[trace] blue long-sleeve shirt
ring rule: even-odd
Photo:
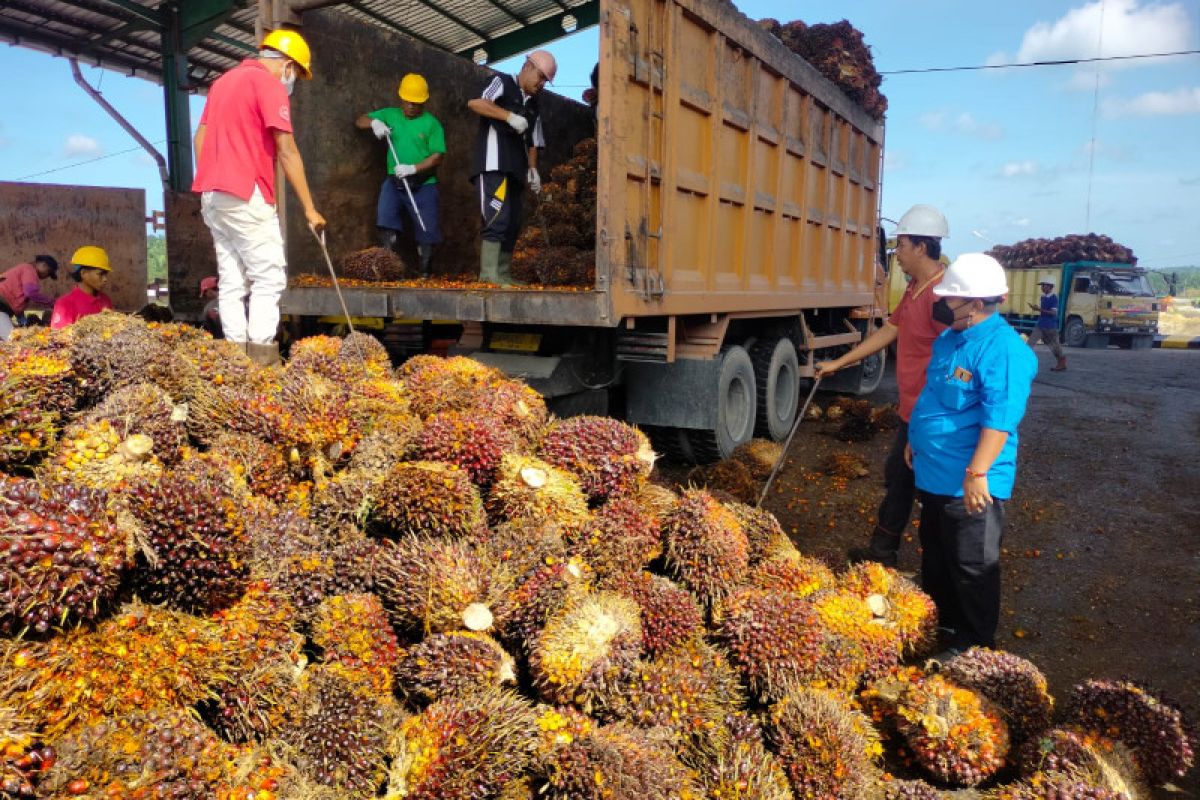
[[[926,383],[914,409],[909,429],[916,485],[921,490],[945,496],[961,496],[965,471],[976,449],[983,427],[1008,432],[1008,439],[987,474],[989,492],[994,498],[1009,499],[1015,478],[1018,442],[1017,428],[1024,415],[1033,380],[1037,370],[1037,360],[1031,349],[1001,316],[995,314],[963,331],[947,329],[934,341]]]

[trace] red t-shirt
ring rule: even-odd
[[[19,314],[23,312],[30,297],[27,287],[31,285],[36,292],[40,279],[33,264],[23,263],[15,266],[3,273],[3,280],[0,280],[0,298],[6,302],[15,314]],[[38,293],[36,299],[41,303],[45,299]]]
[[[266,203],[275,204],[275,131],[292,133],[289,96],[281,81],[256,59],[250,58],[220,78],[212,85],[200,122],[206,129],[192,190],[196,192],[221,191],[249,201],[257,185]]]
[[[889,317],[889,322],[898,328],[896,373],[899,392],[899,414],[902,420],[908,422],[916,402],[925,384],[928,365],[934,341],[946,327],[932,319],[932,307],[938,298],[932,290],[941,280],[941,273],[922,288],[919,295],[915,293],[916,287],[915,282],[910,282],[899,304]]]
[[[51,328],[56,329],[64,328],[84,317],[98,313],[114,307],[110,298],[102,292],[93,296],[77,287],[70,292],[59,298],[54,305],[51,320]]]

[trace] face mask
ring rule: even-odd
[[[947,326],[951,326],[959,320],[970,316],[970,312],[964,317],[958,317],[950,307],[946,298],[941,298],[933,304],[931,314],[934,321]]]
[[[289,71],[286,67],[284,73],[280,80],[286,91],[289,96],[293,93],[296,77],[294,73]]]

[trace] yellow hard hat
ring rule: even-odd
[[[298,32],[286,29],[276,29],[267,34],[258,49],[268,48],[278,51],[294,61],[300,68],[304,78],[311,79],[311,52],[307,43]]]
[[[402,78],[398,91],[400,99],[406,102],[422,104],[429,99],[429,91],[427,81],[423,76],[413,73],[409,73]]]
[[[82,267],[99,269],[105,271],[111,271],[109,258],[105,250],[97,246],[88,245],[78,248],[72,256],[71,263],[74,268]]]

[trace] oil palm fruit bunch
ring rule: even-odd
[[[537,392],[522,381],[504,380],[493,384],[488,391],[480,393],[473,400],[472,407],[477,413],[499,419],[504,427],[524,448],[536,449],[549,416],[545,401]]]
[[[915,583],[892,569],[875,562],[863,562],[848,569],[840,578],[839,588],[866,599],[878,619],[900,636],[903,657],[920,656],[930,652],[936,643],[937,613],[931,598],[917,587]]]
[[[818,594],[811,599],[821,625],[825,630],[853,644],[861,653],[861,660],[855,663],[847,680],[848,688],[853,690],[860,676],[870,680],[884,675],[899,662],[902,648],[901,641],[896,631],[886,625],[882,616],[875,613],[883,608],[865,599],[846,591],[827,591]]]
[[[141,598],[153,603],[165,603],[182,610],[208,612],[230,605],[240,597],[247,581],[250,546],[238,502],[225,475],[207,464],[199,463],[170,471],[157,480],[140,481],[125,492],[125,502],[140,528],[144,540],[134,584]]]
[[[491,484],[502,457],[516,447],[516,441],[496,418],[450,412],[431,415],[426,419],[422,430],[413,444],[417,458],[428,461],[454,464],[466,471],[476,485],[486,487]]]
[[[535,685],[541,697],[549,702],[574,705],[588,713],[596,698],[611,687],[634,664],[641,653],[641,626],[638,606],[631,600],[614,592],[596,592],[578,599],[548,619],[531,651],[529,664]]]
[[[24,631],[45,635],[52,627],[62,627],[95,620],[105,612],[120,583],[127,554],[126,538],[106,513],[104,494],[66,483],[41,484],[32,480],[0,478],[0,549],[4,554],[0,578],[6,589],[0,607],[0,630],[8,635]]]
[[[516,683],[516,669],[514,659],[493,639],[485,634],[468,631],[458,631],[444,634],[433,634],[407,650],[400,659],[396,671],[397,685],[404,694],[419,701],[432,702],[451,697],[461,697],[470,692],[491,688],[500,688]]]
[[[198,381],[218,386],[227,385],[241,385],[247,383],[255,367],[239,343],[224,339],[214,339],[208,336],[179,342],[175,347],[175,353],[188,363]],[[184,398],[173,398],[177,400],[190,399],[191,393],[187,391]]]
[[[300,720],[284,731],[281,738],[291,749],[295,766],[311,780],[320,785],[334,788],[344,798],[373,798],[385,780],[388,734],[397,713],[392,705],[379,699],[327,667],[315,666],[306,668],[300,679],[301,685]]]
[[[1088,680],[1074,687],[1064,704],[1063,719],[1084,730],[1090,730],[1119,741],[1129,748],[1142,775],[1148,783],[1158,786],[1184,776],[1195,763],[1194,734],[1185,721],[1180,709],[1166,702],[1150,689],[1131,681],[1107,680]]]
[[[634,600],[639,609],[642,632],[642,647],[649,657],[656,657],[704,635],[704,612],[692,594],[667,578],[646,572],[619,575],[601,582],[601,588],[617,592]]]
[[[447,697],[434,703],[418,714],[407,719],[399,728],[390,747],[393,754],[386,796],[419,800],[472,800],[494,797],[506,785],[520,778],[532,763],[538,744],[538,718],[536,709],[514,692],[491,689]]]
[[[832,589],[837,583],[833,570],[817,559],[803,555],[793,547],[779,548],[775,553],[761,559],[750,570],[747,580],[748,585],[767,590],[788,592],[801,597],[809,597]]]
[[[181,450],[187,442],[187,431],[185,425],[186,409],[175,404],[170,395],[157,386],[147,383],[134,383],[117,390],[103,399],[99,404],[82,415],[77,423],[87,424],[107,420],[122,440],[137,433],[147,436],[153,441],[153,454],[165,463],[172,463],[177,460]],[[64,434],[69,437],[76,425],[72,424]]]
[[[1133,752],[1123,743],[1092,732],[1069,727],[1056,727],[1027,740],[1020,749],[1017,760],[1022,778],[1031,779],[1040,774],[1067,773],[1084,778],[1092,785],[1104,788],[1120,796],[1126,796],[1132,799],[1148,797],[1151,793],[1137,766]]]
[[[245,433],[230,432],[217,436],[207,454],[214,463],[225,466],[235,477],[244,481],[251,492],[279,503],[284,502],[292,491],[294,483],[293,472],[282,450],[278,447]]]
[[[481,540],[486,532],[486,521],[481,494],[467,471],[455,465],[436,461],[413,461],[398,464],[380,481],[374,501],[372,525],[388,536],[422,535],[442,539]]]
[[[646,731],[619,723],[611,725],[593,727],[552,750],[534,781],[538,786],[539,796],[557,800],[701,800],[704,795],[694,776],[675,756],[669,738],[656,731]]]
[[[9,468],[33,463],[54,446],[65,412],[75,405],[74,388],[70,379],[70,364],[65,358],[23,349],[0,349],[0,467]]]
[[[821,658],[826,656],[826,636],[820,629],[816,612],[808,601],[790,593],[744,588],[724,600],[714,614],[714,631],[719,641],[727,647],[734,663],[738,667],[749,690],[762,701],[769,701],[783,697],[792,686],[803,683],[812,676]]]
[[[685,756],[683,760],[694,770],[707,798],[735,798],[739,800],[791,800],[795,797],[779,758],[764,746],[761,732],[755,730],[749,735],[739,735],[726,725],[726,735],[722,736],[714,752],[695,759]]]
[[[319,604],[329,596],[370,592],[374,589],[376,562],[380,553],[380,544],[358,533],[349,532],[342,540],[321,542],[310,548],[301,549],[287,555],[280,561],[276,580],[297,607],[302,618],[307,619]]]
[[[400,646],[381,601],[372,593],[328,596],[317,608],[312,626],[311,637],[314,644],[322,650],[322,663],[339,666],[338,673],[376,696],[391,696],[395,671],[401,656]]]
[[[587,523],[590,517],[587,499],[574,475],[535,457],[510,452],[503,455],[485,504],[490,517],[497,522],[510,521],[518,522],[551,520],[564,531],[575,529]]]
[[[72,424],[63,434],[51,458],[44,462],[41,474],[51,480],[72,482],[95,489],[114,490],[139,479],[156,479],[162,472],[161,462],[153,455],[154,441],[148,436],[138,433],[123,437],[109,419],[102,419],[93,422]]]
[[[810,25],[798,20],[782,24],[773,19],[765,19],[759,24],[835,84],[874,119],[878,121],[884,118],[888,107],[887,98],[879,91],[883,78],[876,70],[870,48],[865,44],[862,33],[845,20],[830,24],[819,23]]]
[[[434,414],[452,411],[467,411],[477,406],[481,399],[507,380],[501,372],[467,357],[457,356],[446,359],[415,357],[398,368],[397,375],[403,381],[409,397],[412,412],[424,419]]]
[[[280,430],[286,435],[286,445],[296,448],[311,472],[318,474],[328,471],[351,453],[363,432],[350,415],[351,397],[345,384],[321,376],[286,374],[281,379],[278,400],[287,411]]]
[[[391,249],[380,247],[372,247],[352,252],[342,258],[339,271],[344,278],[374,282],[403,280],[406,269],[399,256]]]
[[[1011,653],[983,648],[972,648],[945,663],[941,670],[951,681],[984,695],[1003,711],[1014,747],[1029,738],[1038,736],[1050,727],[1054,704],[1053,698],[1049,695],[1047,681],[1043,673],[1032,663]]]
[[[1076,261],[1099,261],[1113,263],[1137,264],[1137,258],[1131,249],[1114,241],[1111,237],[1103,234],[1090,233],[1066,235],[1054,238],[1033,238],[1020,241],[1012,245],[997,245],[987,252],[1008,268],[1025,268],[1037,266],[1061,264]]]
[[[10,648],[0,664],[0,704],[27,710],[48,744],[54,744],[64,733],[97,722],[101,716],[115,716],[158,707],[192,705],[209,696],[213,688],[230,670],[230,655],[225,651],[224,631],[218,622],[135,602],[125,606],[119,614],[99,624],[94,630],[76,629],[41,643]]]
[[[528,652],[533,647],[540,632],[551,616],[591,591],[595,574],[580,560],[551,556],[542,564],[516,578],[504,594],[499,605],[496,623],[503,640],[524,652]]]
[[[202,444],[210,444],[223,434],[230,432],[247,433],[271,444],[283,447],[291,447],[296,437],[291,431],[297,423],[291,410],[280,399],[278,386],[260,385],[249,382],[221,385],[197,381],[188,403],[187,425],[190,436]]]
[[[303,661],[304,638],[293,630],[296,609],[281,591],[265,581],[255,581],[236,604],[213,615],[221,626],[225,652],[232,664],[228,676],[215,687],[215,696],[200,704],[202,719],[225,740],[236,743],[265,740],[292,722],[299,702],[299,694],[296,678]]]
[[[565,539],[569,552],[579,557],[591,566],[600,580],[625,574],[636,573],[662,554],[662,541],[655,519],[643,511],[632,497],[620,497],[605,503],[579,528],[567,530]]]
[[[766,719],[767,737],[775,751],[797,797],[857,798],[865,796],[878,758],[882,752],[882,745],[870,720],[861,712],[850,706],[844,696],[808,687],[797,687],[783,696],[771,706]]]
[[[673,511],[664,520],[665,560],[670,573],[695,594],[708,606],[745,581],[748,568],[748,542],[740,524],[732,512],[705,491],[689,490],[683,494]]]
[[[920,780],[908,780],[896,779],[888,774],[876,781],[873,796],[878,796],[882,800],[941,800],[947,795],[930,784]]]
[[[519,580],[540,567],[560,561],[567,561],[566,548],[561,527],[553,521],[545,518],[524,517],[512,521],[500,523],[493,528],[483,546],[494,563]]]
[[[656,456],[646,436],[629,424],[607,417],[577,416],[553,422],[546,430],[537,455],[551,464],[576,475],[592,502],[602,502],[611,498],[636,493],[645,482],[653,467]]]
[[[40,745],[27,722],[20,717],[15,709],[7,706],[0,706],[0,795],[6,798],[36,798],[36,787],[44,771],[52,767],[57,759],[57,754],[53,747]]]
[[[991,777],[1005,762],[1009,749],[1009,734],[1000,710],[983,696],[956,684],[939,674],[926,675],[916,668],[899,668],[871,685],[861,695],[862,701],[875,717],[886,720],[904,741],[907,751],[918,765],[939,781],[955,786],[972,787]]]
[[[397,542],[385,541],[376,561],[376,590],[382,599],[393,623],[400,631],[426,635],[465,629],[483,633],[492,627],[496,608],[508,587],[505,575],[494,567],[485,553],[461,542],[407,537]]]
[[[377,503],[384,475],[367,468],[346,468],[316,481],[310,494],[305,512],[313,524],[325,529],[335,529],[347,526],[365,527]]]
[[[1069,798],[1073,800],[1134,800],[1130,795],[1095,785],[1085,776],[1075,773],[1052,772],[1050,773],[1037,773],[1026,780],[1015,784],[1000,786],[986,793],[987,800],[1056,800]]]
[[[729,503],[725,505],[738,520],[747,539],[749,564],[753,566],[769,556],[780,555],[785,552],[799,554],[774,515],[764,510],[741,503]]]

